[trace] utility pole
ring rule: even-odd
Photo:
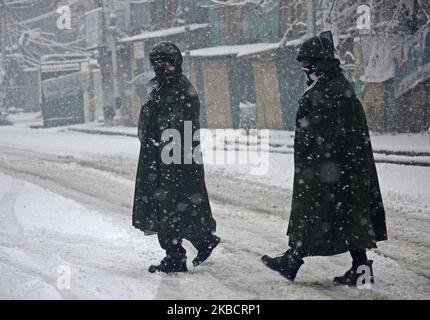
[[[108,9],[105,13],[105,17],[107,15],[108,26],[107,35],[107,45],[111,53],[112,66],[112,82],[114,98],[114,125],[126,125],[127,119],[121,100],[119,81],[118,63],[117,48],[118,33],[117,18],[115,10],[115,0],[108,0],[108,7],[104,6],[104,10]]]
[[[103,50],[106,54],[110,51],[110,61],[104,60],[100,68],[110,68],[109,72],[104,72],[103,75],[105,85],[104,90],[105,102],[107,109],[107,115],[113,113],[113,119],[105,119],[107,125],[113,125],[115,120],[116,122],[119,117],[120,110],[120,99],[118,83],[118,68],[117,61],[116,38],[117,34],[116,25],[116,17],[114,9],[114,0],[102,0],[101,2],[103,13],[103,29],[105,33],[105,50]],[[114,110],[110,110],[111,107]]]
[[[6,76],[6,0],[0,0],[0,119],[1,121],[6,110],[6,84],[5,86]]]
[[[308,37],[312,37],[316,35],[316,24],[315,5],[315,1],[317,0],[308,0],[306,1],[307,19],[307,35]]]
[[[184,8],[185,14],[184,12],[186,22],[185,29],[186,39],[185,50],[185,54],[188,58],[190,56],[190,52],[192,48],[191,45],[192,38],[191,37],[191,5],[190,1],[184,1]]]
[[[121,108],[119,88],[118,67],[118,61],[116,44],[117,44],[116,22],[116,18],[115,13],[111,11],[109,16],[110,20],[109,30],[108,34],[109,34],[108,44],[111,52],[112,64],[112,78],[114,97],[115,115],[114,120],[118,121],[121,116]]]

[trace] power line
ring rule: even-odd
[[[11,1],[6,1],[6,5],[7,5],[10,6],[8,5],[19,4],[26,4],[28,2],[37,2],[37,0],[13,0]]]
[[[57,12],[56,10],[52,10],[52,11],[45,13],[36,17],[33,17],[25,20],[21,20],[20,23],[27,24],[28,24],[41,21],[54,15],[58,13]],[[74,0],[76,1],[70,2],[69,1],[68,5],[71,6],[79,3],[79,0]]]
[[[23,46],[19,47],[24,51],[30,56],[37,61],[40,59],[41,54],[33,47],[30,47]],[[19,37],[19,32],[15,31],[15,35],[18,35]]]
[[[31,23],[38,22],[45,19],[50,17],[56,13],[55,9],[54,11],[49,12],[37,17],[32,18],[22,21],[19,22],[23,23]]]
[[[33,7],[37,4],[37,0],[28,0],[24,1],[17,1],[7,2],[7,5],[9,9],[27,9],[31,7]],[[31,3],[26,3],[29,2]]]
[[[38,37],[39,42],[33,39],[30,39],[31,42],[47,47],[53,52],[57,53],[58,51],[53,50],[53,48],[61,48],[64,50],[72,51],[74,52],[81,53],[85,52],[84,48],[76,46],[71,46],[70,44],[66,44],[51,40],[45,37],[44,37],[41,32]],[[26,31],[33,31],[33,29],[32,29],[20,21],[18,21],[18,19],[12,17],[10,18],[14,20],[14,26],[20,27],[21,28]]]
[[[12,34],[9,28],[9,24],[7,23],[8,17],[6,17],[6,23],[5,23],[7,35],[9,39],[9,47],[10,45],[11,49],[13,49],[14,41],[12,35]]]

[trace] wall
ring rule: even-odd
[[[384,83],[366,83],[363,90],[363,97],[362,101],[366,114],[368,124],[371,131],[382,132],[418,132],[427,131],[430,123],[430,94],[429,85],[425,83],[420,84],[397,99],[393,99],[392,88],[392,80]]]
[[[399,128],[404,132],[417,132],[426,131],[426,102],[426,91],[425,84],[420,84],[405,94],[404,103],[400,103],[398,110],[400,118],[399,121],[400,125]]]
[[[274,42],[280,40],[281,36],[279,31],[280,27],[280,13],[279,4],[270,9],[261,7],[254,4],[246,3],[242,5],[226,5],[215,8],[210,8],[208,14],[208,20],[212,28],[211,43],[212,46],[223,45],[229,45],[262,42]],[[207,5],[207,0],[202,2]]]
[[[40,73],[39,69],[24,69],[24,109],[27,111],[39,111],[41,107],[40,104],[41,96],[41,92]]]
[[[291,130],[295,130],[295,118],[298,107],[298,101],[302,96],[306,88],[305,80],[306,78],[300,65],[296,59],[297,53],[295,47],[279,48],[275,56],[277,66],[278,80],[281,103],[281,108],[283,116],[283,125],[284,129]]]
[[[203,66],[201,61],[194,61],[191,59],[186,57],[184,61],[183,69],[185,74],[189,79],[195,88],[199,97],[200,105],[200,126],[203,128],[207,128],[206,101],[203,76]]]
[[[131,87],[130,82],[132,79],[132,72],[131,63],[133,56],[133,48],[131,44],[122,45],[118,51],[117,55],[118,59],[118,83],[120,98],[121,109],[120,111],[121,115],[124,119],[124,125],[133,125],[133,112],[132,107],[133,91]]]
[[[276,63],[272,61],[265,62],[257,60],[253,60],[254,76],[256,86],[255,90],[256,94],[257,125],[257,127],[267,129],[283,129],[283,121],[277,74]]]
[[[370,131],[383,132],[387,127],[386,100],[385,95],[385,89],[386,85],[383,83],[366,83],[363,89],[363,97],[362,101],[363,107],[365,111],[368,124]]]
[[[83,123],[88,120],[89,116],[88,108],[88,85],[87,78],[88,74],[83,72],[76,72],[58,77],[49,79],[42,82],[42,112],[44,127],[62,126],[79,123]]]
[[[207,125],[208,128],[232,128],[233,125],[230,103],[228,71],[227,66],[222,60],[215,59],[210,61],[207,61],[202,65],[203,69],[204,92],[206,113]]]

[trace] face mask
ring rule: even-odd
[[[304,70],[308,79],[307,84],[310,85],[319,78],[318,77],[316,74],[317,70],[315,66],[312,65],[312,66],[308,68],[302,67],[302,70]]]
[[[168,79],[166,78],[173,77],[175,74],[175,68],[173,67],[168,68],[164,67],[159,67],[153,70],[157,79],[161,84],[163,82]]]

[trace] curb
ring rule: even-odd
[[[120,132],[109,131],[94,129],[89,129],[71,128],[67,128],[68,131],[72,131],[77,132],[92,134],[98,134],[107,135],[120,136],[133,137],[137,138],[137,134],[132,134]]]
[[[375,163],[383,163],[404,165],[415,166],[430,167],[430,152],[417,152],[411,151],[393,150],[373,149],[373,154],[380,156],[400,156],[409,157],[412,159],[387,159],[375,158]],[[66,128],[70,131],[85,133],[90,134],[96,134],[116,136],[123,136],[137,138],[137,134],[133,134],[122,132],[108,131],[96,129]],[[294,154],[293,145],[288,144],[283,150],[275,150],[282,146],[278,144],[269,144],[270,149],[269,149],[271,153],[286,154]],[[417,157],[429,157],[429,161],[423,161],[412,158]],[[238,147],[234,149],[238,152]]]

